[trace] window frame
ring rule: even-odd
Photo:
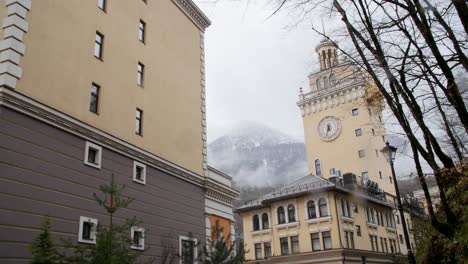
[[[147,172],[146,165],[140,162],[136,161],[134,161],[133,164],[133,181],[144,185],[146,184],[146,178]],[[142,179],[138,179],[137,176],[137,169],[138,167],[142,169]]]
[[[366,156],[365,150],[361,149],[362,150],[358,150],[358,157],[361,158],[365,158]]]
[[[259,231],[261,229],[260,226],[260,219],[258,214],[256,214],[252,216],[252,230],[255,231]]]
[[[323,245],[323,250],[329,250],[333,248],[331,236],[331,232],[329,231],[322,231],[321,233]],[[330,247],[327,247],[326,244],[326,239],[329,240],[330,243]],[[323,234],[327,234],[328,232],[328,235],[326,236]]]
[[[263,257],[262,247],[262,243],[254,243],[254,248],[255,260],[261,260]]]
[[[316,159],[314,162],[316,174],[316,176],[322,176],[322,168],[320,159]]]
[[[92,113],[99,115],[99,102],[101,87],[100,85],[94,82],[93,81],[91,85],[90,102],[89,111]],[[93,98],[95,98],[95,111],[92,107]],[[94,92],[94,88],[97,92],[95,94]]]
[[[291,248],[291,254],[298,254],[300,253],[299,236],[297,235],[293,236],[288,237],[290,238]],[[295,250],[294,245],[298,246],[297,247],[297,251]]]
[[[85,142],[85,147],[84,164],[98,169],[101,169],[102,165],[102,147],[98,145],[88,141]],[[93,149],[97,152],[96,156],[97,162],[95,163],[89,161],[89,149]]]
[[[315,202],[315,200],[309,200],[306,205],[307,213],[307,219],[314,219],[318,218],[317,210],[317,206]],[[312,216],[311,214],[312,212]]]
[[[181,256],[179,260],[179,264],[185,264],[183,259],[182,256],[182,249],[183,241],[189,241],[194,243],[193,253],[193,257],[194,259],[193,264],[197,264],[198,263],[197,258],[198,258],[198,254],[197,245],[198,241],[196,238],[192,238],[185,236],[179,236],[179,255]],[[190,264],[192,264],[191,262]]]
[[[98,8],[104,12],[106,12],[107,6],[107,0],[97,0],[97,4]],[[102,1],[102,5],[101,7],[101,3]]]
[[[288,237],[281,237],[280,240],[280,252],[282,256],[287,255],[289,255],[289,244]],[[284,246],[284,241],[286,245],[285,249],[283,246]]]
[[[141,43],[146,44],[146,22],[142,19],[139,20],[138,33],[138,38]]]
[[[287,216],[288,223],[292,223],[297,222],[296,211],[296,206],[294,204],[290,204],[287,206],[287,210],[288,218]]]
[[[356,116],[359,115],[359,109],[358,108],[354,108],[351,110],[352,116]]]
[[[263,248],[264,254],[264,258],[267,258],[272,256],[271,246],[271,242],[267,241],[263,242]]]
[[[81,243],[92,244],[96,244],[96,238],[98,221],[96,218],[92,218],[83,216],[80,216],[79,225],[78,238],[78,242]],[[90,237],[93,239],[87,239],[83,238],[83,231],[85,221],[87,223],[91,223],[94,225],[90,228],[92,228],[90,231]]]
[[[325,217],[329,216],[328,207],[328,203],[327,199],[323,198],[321,198],[318,200],[319,210],[319,216],[321,217]],[[322,209],[325,210],[326,215],[322,215]],[[321,201],[324,201],[324,204],[321,203]],[[326,209],[323,209],[324,208]]]
[[[284,208],[284,206],[280,206],[276,209],[277,217],[277,221],[278,225],[285,224],[286,224],[286,212]],[[280,212],[280,209],[282,209],[282,212]],[[281,217],[280,215],[281,213]],[[281,221],[282,220],[284,221]]]
[[[144,87],[145,75],[145,64],[141,63],[143,62],[138,61],[137,66],[137,85],[142,88]]]
[[[263,213],[261,216],[261,226],[263,230],[271,228],[270,227],[270,218],[268,214],[269,213]],[[266,228],[265,225],[265,221],[264,216],[266,216]]]
[[[132,226],[131,229],[131,240],[132,246],[131,244],[131,249],[140,250],[144,250],[145,248],[145,229],[140,227]],[[139,244],[137,245],[134,244],[134,238],[135,232],[140,232],[142,236],[142,237],[139,238]]]
[[[95,35],[95,40],[94,51],[93,53],[95,58],[99,59],[99,60],[103,61],[103,53],[105,36],[101,32],[96,30]],[[96,48],[98,48],[98,55],[96,55]],[[100,42],[98,42],[97,37],[101,38],[100,39]]]
[[[356,227],[356,235],[359,237],[361,237],[362,233],[361,228],[361,226],[359,225],[354,226]]]
[[[358,137],[362,136],[363,135],[362,130],[361,128],[357,128],[359,129],[355,129],[355,136]]]
[[[311,244],[312,250],[314,252],[320,251],[323,249],[321,248],[320,233],[318,232],[313,232],[315,233],[310,233],[311,241],[312,246]],[[318,245],[318,249],[315,248],[315,245]],[[319,244],[314,244],[314,242],[316,242]],[[316,236],[316,237],[313,236],[317,235]]]

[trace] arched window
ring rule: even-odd
[[[253,231],[256,231],[260,229],[260,224],[259,217],[258,215],[254,215],[253,218]]]
[[[332,87],[336,85],[336,78],[335,74],[331,74],[330,76],[329,83],[330,81],[330,86],[332,86]]]
[[[322,52],[322,56],[323,64],[324,68],[328,68],[326,62],[327,61],[326,58],[326,53],[324,49]]]
[[[324,88],[328,88],[329,84],[328,81],[328,77],[326,76],[324,77],[323,78],[323,84]]]
[[[321,84],[320,79],[317,79],[316,82],[316,86],[317,90],[320,90],[321,88]]]
[[[295,206],[291,204],[287,206],[288,210],[288,222],[296,222],[295,211]]]
[[[331,62],[332,60],[332,56],[331,49],[328,49],[328,63],[330,67],[332,66]]]
[[[263,213],[262,216],[262,228],[265,229],[269,229],[269,222],[268,215],[267,213]]]
[[[319,211],[320,217],[323,217],[328,216],[327,202],[326,201],[324,198],[321,198],[319,201]]]
[[[313,219],[317,217],[316,210],[316,206],[314,201],[312,200],[308,202],[307,205],[308,219]]]
[[[322,172],[321,167],[321,163],[319,159],[316,159],[315,162],[315,166],[316,174],[317,176],[321,176]]]
[[[282,224],[286,223],[286,220],[284,208],[283,206],[280,206],[277,210],[278,224]]]

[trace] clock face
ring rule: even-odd
[[[341,131],[341,125],[339,120],[335,117],[331,116],[327,116],[322,119],[319,123],[318,128],[318,132],[320,136],[320,138],[324,141],[331,141],[337,138],[339,135]]]

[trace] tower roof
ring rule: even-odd
[[[317,46],[316,46],[315,50],[317,53],[319,49],[323,47],[332,47],[337,48],[337,45],[332,41],[328,39],[324,38],[324,40],[323,38]]]

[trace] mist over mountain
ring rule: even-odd
[[[233,127],[229,132],[215,140],[208,145],[208,163],[212,166],[232,176],[234,181],[237,186],[275,186],[284,184],[307,174],[307,168],[305,146],[303,142],[277,130],[256,122],[241,122]]]

